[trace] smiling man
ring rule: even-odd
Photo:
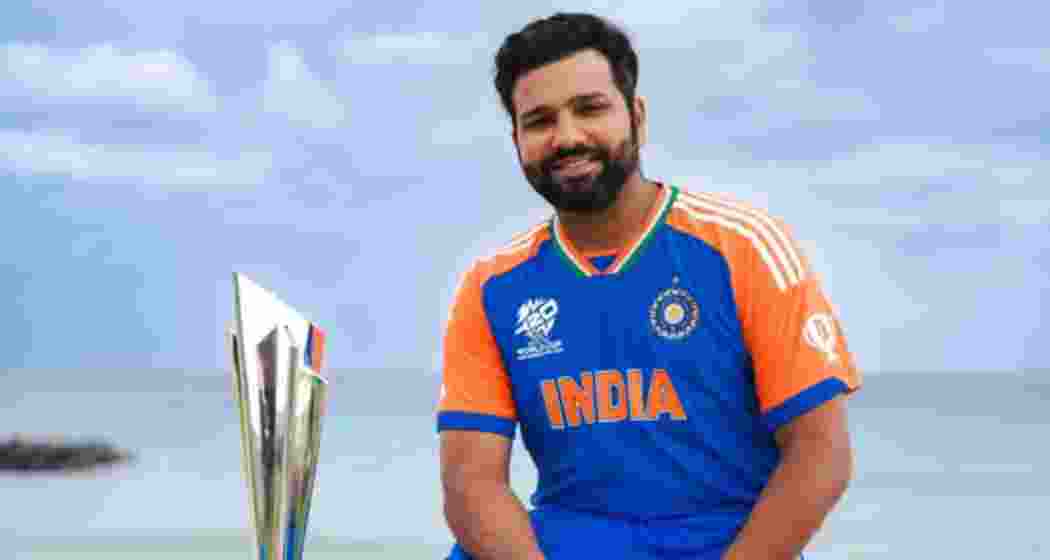
[[[624,32],[587,14],[555,14],[509,36],[496,56],[496,88],[508,113],[520,164],[529,183],[553,208],[553,216],[471,265],[458,287],[445,330],[442,391],[437,414],[446,520],[457,541],[450,558],[474,560],[615,558],[620,559],[797,559],[845,490],[853,469],[844,398],[860,386],[860,378],[831,305],[785,223],[742,202],[643,177],[638,155],[647,138],[646,100],[636,95],[639,62]],[[510,447],[518,429],[540,476],[528,510],[512,491],[509,479]]]

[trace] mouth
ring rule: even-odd
[[[597,170],[600,164],[600,161],[585,157],[570,157],[556,161],[552,167],[552,172],[560,176],[578,176],[591,173]]]

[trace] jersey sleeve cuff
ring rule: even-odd
[[[848,385],[841,379],[832,377],[824,380],[808,388],[762,415],[762,423],[770,432],[775,431],[792,420],[808,412],[840,394],[850,392]]]
[[[437,431],[452,430],[472,430],[500,434],[512,439],[516,436],[516,422],[510,419],[486,414],[455,411],[438,412],[437,421]]]

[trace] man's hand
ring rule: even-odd
[[[509,466],[512,441],[501,435],[476,431],[451,431],[441,431],[441,475],[444,498],[444,513],[450,529],[460,545],[477,560],[544,560],[526,511],[522,503],[512,492],[509,482]]]

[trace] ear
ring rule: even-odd
[[[514,150],[520,164],[522,161],[521,150],[517,135],[517,126],[512,126],[509,132],[509,135],[511,139]]]
[[[517,127],[512,124],[509,131],[509,135],[516,152],[520,155],[520,148],[517,135]]]
[[[638,131],[638,137],[639,147],[644,146],[647,142],[648,133],[647,126],[648,121],[647,114],[647,100],[644,96],[636,95],[634,102],[634,110],[636,122],[636,127]]]

